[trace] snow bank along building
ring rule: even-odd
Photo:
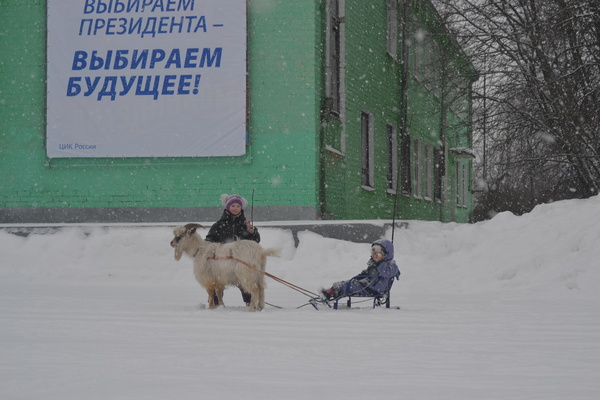
[[[412,219],[467,222],[472,208],[472,172],[471,86],[478,74],[447,32],[430,2],[422,0],[39,0],[0,3],[0,223],[145,222],[212,221],[221,214],[220,194],[237,192],[252,202],[254,220],[389,219]]]

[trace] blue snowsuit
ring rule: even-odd
[[[367,268],[358,275],[347,281],[335,282],[332,287],[336,297],[345,296],[353,294],[367,295],[382,294],[387,288],[389,279],[394,277],[399,278],[400,272],[394,260],[394,248],[392,243],[387,240],[379,240],[372,243],[372,245],[380,245],[385,251],[384,260],[377,262],[371,257],[367,264]]]

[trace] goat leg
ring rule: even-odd
[[[215,293],[218,300],[218,303],[219,305],[224,307],[225,306],[223,300],[223,298],[224,288],[220,287],[215,289]]]
[[[215,307],[215,296],[216,292],[215,289],[211,288],[207,288],[206,290],[208,294],[208,308],[210,309],[214,309]]]

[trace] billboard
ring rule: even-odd
[[[189,157],[240,156],[246,152],[246,0],[48,0],[47,65],[47,154],[49,158],[90,157]]]

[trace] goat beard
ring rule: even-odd
[[[181,259],[183,252],[180,246],[176,246],[175,248],[174,255],[175,260],[178,261]]]

